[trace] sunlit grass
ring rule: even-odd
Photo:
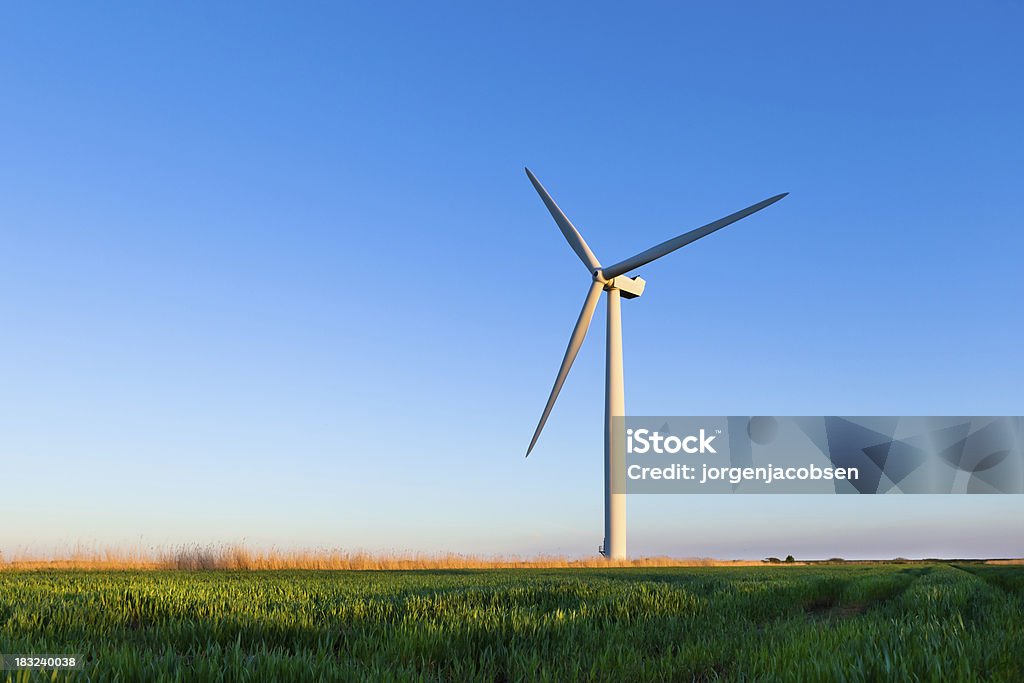
[[[385,680],[474,681],[663,680],[926,681],[1024,681],[1024,568],[941,564],[728,568],[514,569],[418,571],[0,571],[0,651],[86,653],[89,662],[78,680]]]

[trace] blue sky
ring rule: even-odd
[[[333,6],[281,4],[21,5],[0,9],[0,479],[0,551],[67,546],[237,541],[260,545],[469,552],[591,554],[601,540],[603,336],[588,339],[534,454],[522,458],[585,293],[587,278],[521,171],[529,164],[607,264],[780,191],[792,192],[782,203],[641,270],[648,292],[623,306],[627,409],[630,414],[702,415],[1021,414],[1024,409],[1021,188],[1024,184],[1024,55],[1019,46],[1024,4],[1005,2],[852,5],[717,3],[705,7],[450,3]],[[630,546],[635,554],[731,556],[1024,556],[1024,497],[650,496],[629,501]]]

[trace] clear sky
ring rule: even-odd
[[[587,277],[521,171],[529,164],[606,264],[781,191],[785,201],[639,271],[649,284],[643,298],[623,303],[627,412],[639,415],[1020,415],[1024,410],[1022,189],[1024,185],[1024,4],[994,0],[975,3],[706,3],[702,6],[520,3],[222,3],[6,3],[0,16],[0,551],[84,545],[246,541],[255,545],[500,553],[592,555],[602,537],[603,310],[532,457],[523,457],[587,287]],[[1024,556],[1024,496],[648,496],[629,500],[631,553],[722,556]]]

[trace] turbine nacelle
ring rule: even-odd
[[[616,289],[620,291],[622,298],[631,299],[641,296],[645,288],[646,281],[639,277],[630,277],[621,275],[608,280],[603,280],[604,290],[608,291],[612,289]]]

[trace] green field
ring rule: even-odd
[[[1024,568],[980,565],[915,564],[745,568],[564,569],[380,572],[314,572],[0,571],[0,653],[85,653],[85,670],[55,677],[82,681],[409,680],[439,681],[716,680],[874,681],[879,680],[979,680],[1024,681]],[[24,672],[5,671],[0,681],[38,680]]]

